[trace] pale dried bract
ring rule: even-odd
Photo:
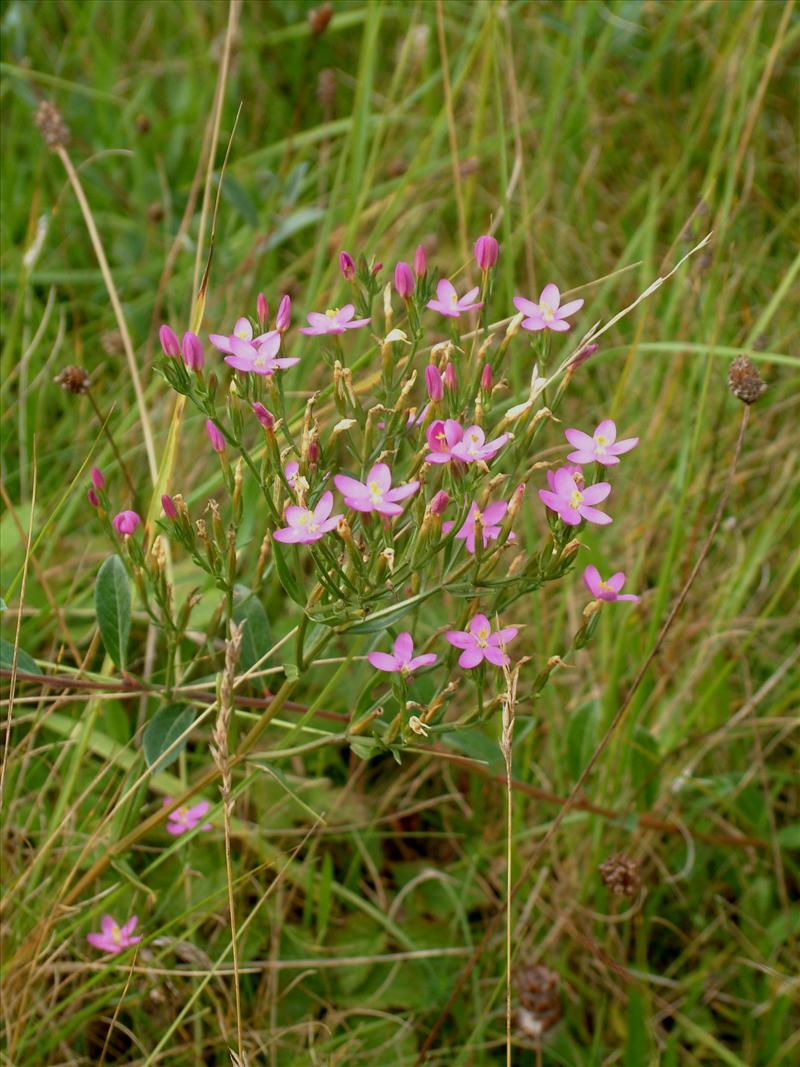
[[[40,103],[35,116],[35,122],[47,146],[54,151],[61,147],[65,147],[69,143],[70,137],[70,131],[57,107],[49,101],[45,100]]]

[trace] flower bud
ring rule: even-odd
[[[183,336],[182,343],[183,356],[185,365],[191,370],[199,371],[203,368],[204,362],[204,355],[200,341],[196,334],[188,330]]]
[[[256,402],[252,405],[252,409],[257,419],[265,430],[270,431],[274,429],[275,419],[271,412],[260,402]]]
[[[103,475],[99,468],[95,467],[92,467],[90,476],[94,489],[99,491],[105,488],[106,483]]]
[[[407,263],[401,261],[397,263],[394,274],[394,280],[395,288],[399,296],[405,300],[409,299],[413,294],[415,285],[414,276],[411,269]]]
[[[448,362],[445,368],[444,375],[444,387],[451,392],[456,390],[457,386],[457,380],[454,365],[450,362]]]
[[[475,258],[478,266],[482,271],[486,272],[495,266],[498,257],[499,247],[497,240],[493,237],[489,235],[485,235],[478,238],[474,247]]]
[[[569,365],[571,370],[577,369],[579,367],[584,363],[598,350],[599,346],[598,344],[588,344],[581,349],[572,359]]]
[[[174,331],[167,325],[162,325],[159,330],[159,340],[164,354],[169,357],[174,358],[180,356],[180,344]]]
[[[224,436],[220,430],[211,419],[206,419],[206,431],[212,447],[215,451],[221,454],[225,448],[225,440]]]
[[[177,519],[178,515],[177,509],[172,499],[169,495],[164,494],[161,498],[163,511],[168,519],[173,520]]]
[[[113,517],[112,524],[115,530],[124,537],[128,537],[133,534],[142,521],[139,515],[135,511],[127,510],[119,513]]]
[[[490,364],[486,363],[482,371],[480,382],[480,387],[482,391],[488,394],[491,393],[493,381],[492,369]]]
[[[275,328],[278,332],[283,333],[289,329],[291,318],[291,298],[287,293],[281,297],[275,321]]]
[[[449,504],[449,496],[446,491],[440,490],[434,496],[429,506],[432,514],[440,516],[445,512]]]
[[[320,456],[320,446],[319,442],[315,437],[309,442],[308,453],[308,461],[311,466],[315,466],[318,464]]]
[[[427,256],[424,248],[422,245],[418,245],[414,255],[413,268],[417,277],[424,277],[427,272]]]
[[[260,292],[258,295],[256,304],[257,308],[257,314],[259,322],[262,326],[267,323],[269,311],[267,302],[264,293]]]
[[[436,402],[441,400],[443,396],[443,382],[441,374],[437,367],[433,364],[429,364],[426,368],[425,373],[425,380],[427,392],[431,401]]]
[[[88,501],[93,508],[98,508],[100,504],[99,498],[93,488],[89,488],[87,492],[87,497]]]
[[[355,264],[351,256],[345,250],[339,253],[339,267],[343,277],[347,281],[352,281],[356,275],[356,269]]]

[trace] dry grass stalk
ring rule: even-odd
[[[506,691],[502,698],[502,727],[500,741],[500,747],[504,760],[506,772],[506,803],[507,815],[506,838],[506,1057],[507,1067],[511,1066],[512,1048],[512,850],[513,826],[513,733],[515,717],[519,669],[521,664],[517,664],[512,671],[507,665],[504,669]]]
[[[237,1027],[238,1058],[240,1063],[245,1063],[243,1048],[239,971],[231,847],[231,819],[233,808],[231,762],[229,748],[229,730],[234,707],[234,686],[243,633],[243,626],[230,622],[230,638],[226,643],[225,663],[220,686],[219,709],[210,744],[210,750],[221,779],[220,788],[223,800],[224,831],[230,927],[234,974]]]

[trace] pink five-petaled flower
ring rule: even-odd
[[[620,591],[626,582],[624,572],[617,572],[606,581],[602,580],[598,570],[594,565],[588,565],[584,571],[583,580],[592,595],[598,599],[610,602],[619,601],[639,602],[639,596],[632,594],[621,594]]]
[[[328,490],[322,496],[313,510],[297,505],[291,505],[286,509],[285,516],[288,526],[275,531],[273,536],[278,542],[308,544],[318,541],[328,532],[336,528],[343,514],[331,515],[333,504],[333,494]]]
[[[168,815],[166,829],[168,833],[176,836],[195,829],[208,812],[210,807],[209,800],[202,800],[192,805],[185,805],[174,810]],[[212,830],[212,823],[206,822],[200,827],[204,831]],[[163,800],[165,806],[171,803],[171,798],[167,797]]]
[[[227,335],[209,334],[209,341],[221,352],[225,354],[230,354],[233,350],[230,344],[235,340],[252,342],[254,338],[253,328],[248,318],[241,317],[236,321],[232,335]],[[262,337],[256,338],[256,344],[260,341]]]
[[[478,613],[470,621],[466,631],[449,631],[444,634],[447,641],[455,647],[463,650],[458,662],[462,668],[469,669],[476,667],[484,660],[498,667],[508,666],[510,660],[502,648],[518,634],[518,627],[506,627],[493,632],[486,616]]]
[[[412,481],[391,489],[391,472],[387,464],[379,463],[374,465],[368,473],[365,484],[345,475],[335,475],[334,482],[337,488],[342,494],[348,507],[360,512],[377,512],[383,515],[392,516],[400,515],[403,509],[398,502],[412,496],[419,489],[419,481]]]
[[[548,283],[541,292],[538,304],[517,295],[513,301],[517,310],[524,313],[526,317],[521,324],[524,329],[531,331],[539,331],[548,329],[558,332],[564,332],[570,330],[570,323],[565,319],[580,310],[584,303],[584,299],[576,299],[561,306],[559,289],[554,283]]]
[[[110,915],[103,915],[101,921],[101,933],[91,933],[87,934],[87,940],[92,946],[105,952],[116,955],[125,949],[142,941],[141,936],[132,936],[139,919],[133,915],[126,923],[119,925]]]
[[[615,465],[619,463],[618,456],[631,450],[640,442],[638,437],[616,441],[617,427],[612,420],[606,419],[599,424],[591,437],[578,429],[570,428],[565,431],[566,440],[577,450],[570,453],[567,458],[576,463],[584,464],[595,462],[605,466]]]
[[[281,334],[277,331],[271,331],[253,342],[234,337],[230,339],[230,353],[224,357],[226,363],[241,372],[268,376],[273,374],[277,369],[285,369],[298,363],[300,358],[276,357],[281,345]]]
[[[463,297],[459,298],[455,289],[451,282],[446,279],[440,279],[437,285],[436,298],[428,301],[427,308],[438,312],[446,317],[457,318],[463,313],[481,308],[483,303],[474,299],[479,294],[479,287],[475,287],[467,292]]]
[[[300,328],[300,332],[306,335],[317,336],[343,333],[347,330],[359,328],[369,324],[370,318],[354,319],[355,311],[354,305],[348,304],[340,309],[329,309],[324,313],[312,312],[307,315],[309,326]]]
[[[473,501],[465,522],[455,535],[456,539],[463,540],[469,553],[474,555],[476,548],[476,522],[479,517],[482,525],[483,539],[483,546],[487,548],[491,541],[497,539],[501,531],[500,523],[505,516],[508,509],[508,504],[505,500],[488,504],[481,512],[477,503]],[[451,531],[455,523],[449,521],[442,524],[442,531],[445,535]],[[514,540],[515,536],[512,530],[509,534],[509,540]]]
[[[376,651],[368,653],[367,658],[370,664],[377,670],[390,673],[400,672],[405,678],[411,676],[414,671],[422,667],[431,665],[437,661],[438,657],[435,653],[427,653],[413,657],[414,648],[411,634],[407,632],[401,632],[393,644],[393,654]]]
[[[126,537],[133,535],[142,520],[138,514],[132,510],[126,510],[119,513],[113,517],[112,522],[113,527],[121,536]]]
[[[485,442],[485,434],[480,426],[472,426],[464,430],[456,420],[436,420],[430,424],[426,433],[427,441],[431,451],[425,458],[427,463],[442,464],[455,460],[468,463],[480,460],[487,461],[496,455],[508,439],[509,434],[503,434],[489,442]]]
[[[297,488],[297,484],[296,484],[299,471],[299,462],[295,461],[289,461],[284,468],[284,474],[288,484],[293,490]]]
[[[579,488],[573,475],[567,468],[561,468],[553,475],[552,490],[539,490],[539,496],[546,506],[557,513],[567,525],[576,526],[584,519],[591,523],[603,525],[613,522],[611,517],[592,506],[605,500],[612,488],[608,482],[599,482],[583,488]]]

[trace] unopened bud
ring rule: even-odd
[[[268,305],[264,293],[260,292],[258,295],[256,304],[259,323],[263,326],[267,323],[269,312]]]
[[[489,235],[485,235],[478,238],[474,247],[475,258],[478,266],[484,273],[494,267],[497,261],[499,250],[499,246],[497,240],[493,237]]]
[[[394,282],[395,288],[399,296],[405,300],[409,299],[413,294],[415,286],[414,276],[411,269],[407,263],[400,261],[396,266],[394,274]]]
[[[444,387],[452,392],[456,390],[457,386],[457,379],[454,365],[450,362],[448,362],[445,368],[444,375]]]
[[[271,431],[274,429],[275,419],[271,412],[260,402],[255,402],[252,406],[253,412],[263,428],[267,431]]]
[[[427,256],[424,248],[422,245],[418,245],[415,252],[413,264],[414,271],[417,277],[424,277],[427,272]]]
[[[171,358],[175,358],[179,356],[181,352],[180,344],[177,335],[168,325],[164,324],[159,328],[159,340],[163,351],[165,355]]]
[[[99,491],[105,488],[105,479],[100,469],[96,467],[92,467],[90,475],[93,487]]]
[[[178,516],[178,512],[175,503],[169,495],[165,494],[161,498],[162,508],[167,518],[171,520],[176,520]]]
[[[493,379],[492,369],[490,364],[486,363],[484,366],[481,374],[480,385],[481,390],[486,394],[490,394],[492,389]]]
[[[87,491],[87,497],[88,501],[93,508],[98,508],[100,504],[100,501],[94,489],[90,488]]]
[[[207,435],[213,449],[220,454],[225,450],[225,438],[221,431],[211,419],[206,419],[206,429]]]
[[[442,375],[438,369],[434,364],[429,364],[425,370],[425,382],[428,395],[431,401],[436,402],[440,401],[443,397],[444,391]]]
[[[345,250],[339,253],[339,267],[343,277],[347,281],[352,281],[356,275],[356,266],[351,256]]]
[[[584,346],[572,359],[569,364],[570,370],[575,370],[583,364],[599,349],[599,345],[593,343]]]
[[[183,356],[185,365],[191,370],[199,371],[203,368],[204,362],[204,355],[200,341],[196,334],[188,330],[183,336],[182,343]]]
[[[291,318],[291,298],[288,294],[284,294],[281,298],[276,315],[275,324],[275,328],[278,332],[283,333],[289,329]]]
[[[429,506],[432,514],[440,516],[445,512],[449,504],[449,496],[447,492],[443,490],[439,490],[432,499]]]

